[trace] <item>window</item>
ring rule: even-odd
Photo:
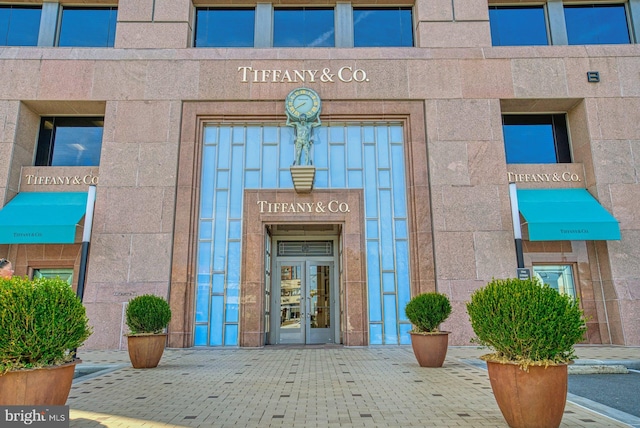
[[[543,283],[548,285],[562,294],[566,294],[575,299],[576,295],[572,265],[533,265],[533,275]]]
[[[34,269],[33,274],[33,279],[42,278],[54,278],[58,277],[64,281],[65,281],[71,286],[73,283],[73,268],[45,268],[41,269]]]
[[[542,114],[540,115],[503,115],[503,129],[506,157],[507,163],[515,164],[522,163],[571,163],[571,158],[566,121],[565,114]]]
[[[393,46],[398,47],[413,46],[412,17],[412,13],[411,8],[398,8],[354,8],[353,12],[354,30],[354,47],[370,47]]]
[[[274,47],[335,47],[334,8],[279,8],[274,10],[273,18],[274,20],[273,43]]]
[[[117,7],[94,8],[84,7],[62,7],[61,21],[58,40],[58,46],[89,47],[113,47],[114,45],[117,14]]]
[[[513,46],[536,45],[549,45],[545,13],[545,8],[542,6],[509,6],[505,7],[501,6],[489,6],[489,14],[492,42],[492,46]]]
[[[11,5],[0,6],[0,46],[37,46],[38,40],[41,12],[41,7],[35,7]]]
[[[103,127],[103,117],[83,117],[79,118],[69,117],[43,117],[41,122],[35,165],[40,166],[98,166],[100,161]]]
[[[624,4],[595,4],[583,6],[577,5],[565,6],[564,11],[567,30],[568,42],[571,45],[584,44],[627,44],[631,43],[627,22],[626,12]]]
[[[254,47],[255,8],[230,8],[226,9],[216,8],[199,8],[196,12],[196,33],[194,45],[197,47]]]

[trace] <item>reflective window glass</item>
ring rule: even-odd
[[[279,8],[274,10],[274,18],[273,47],[335,47],[335,39],[334,12],[332,8]]]
[[[516,6],[489,6],[489,14],[492,42],[492,46],[514,46],[537,45],[548,45],[548,39],[545,15],[545,10],[543,6],[528,6],[524,7]]]
[[[571,160],[565,114],[559,114],[554,115],[503,115],[503,132],[505,147],[507,164],[522,163],[570,163]]]
[[[37,46],[39,31],[41,12],[41,7],[29,7],[11,5],[7,6],[0,6],[0,46]]]
[[[46,117],[41,119],[41,124],[36,155],[36,166],[99,166],[103,131],[103,117],[83,117],[79,118],[65,117]]]
[[[89,47],[113,47],[114,45],[117,15],[117,7],[94,8],[80,7],[64,7],[62,11],[61,21],[59,35],[58,46]]]
[[[254,47],[255,10],[252,8],[199,8],[196,12],[196,32],[194,45],[197,47]]]
[[[569,45],[594,44],[630,44],[630,39],[625,8],[623,4],[595,4],[593,5],[582,6],[574,5],[564,7],[564,11],[568,38]]]
[[[548,284],[552,288],[558,291],[559,293],[568,295],[573,298],[576,298],[573,270],[571,265],[533,265],[533,275],[537,278],[544,284]]]
[[[355,47],[369,47],[392,46],[396,47],[413,46],[412,17],[412,12],[411,8],[353,8],[354,44]]]
[[[59,278],[64,281],[66,281],[69,285],[73,285],[73,268],[46,268],[42,269],[33,269],[33,279],[42,278]]]

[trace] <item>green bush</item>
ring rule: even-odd
[[[447,319],[450,314],[452,309],[448,298],[446,295],[434,292],[418,294],[410,300],[405,307],[405,313],[407,317],[415,327],[417,332],[434,332],[438,331],[438,326]]]
[[[126,323],[132,334],[156,333],[161,333],[167,326],[171,318],[171,310],[167,301],[160,297],[150,294],[135,297],[129,301],[126,311]]]
[[[82,345],[92,332],[89,326],[84,306],[67,282],[59,279],[41,278],[31,281],[24,277],[15,276],[10,279],[0,279],[0,373],[26,368],[36,368],[61,364],[70,361],[74,358],[74,350]]]
[[[467,307],[473,329],[477,337],[476,342],[493,349],[496,353],[485,356],[485,359],[492,359],[517,362],[525,369],[529,365],[544,365],[558,363],[567,363],[575,358],[574,345],[583,339],[586,328],[584,316],[578,302],[570,297],[559,293],[547,285],[543,285],[535,279],[524,280],[514,278],[502,280],[495,279],[473,293]]]

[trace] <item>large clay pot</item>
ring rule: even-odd
[[[568,379],[568,369],[566,364],[543,366],[529,366],[528,372],[523,370],[516,364],[487,361],[488,372],[495,399],[508,425],[513,428],[556,428],[560,426],[566,402]]]
[[[439,332],[437,333],[422,334],[418,333],[411,333],[411,337],[412,347],[417,360],[421,367],[442,367],[445,359],[448,347],[448,338],[449,332]]]
[[[157,366],[162,356],[165,346],[167,334],[133,335],[128,335],[128,351],[133,368],[153,368]]]
[[[0,376],[0,405],[4,406],[15,405],[33,406],[46,405],[65,405],[72,385],[75,367],[82,360],[76,359],[71,362],[62,365],[33,369],[10,371]]]

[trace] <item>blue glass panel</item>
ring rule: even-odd
[[[232,130],[232,144],[240,144],[244,145],[245,143],[245,135],[247,131],[247,127],[241,126],[234,126]],[[258,129],[257,127],[253,127],[253,129]]]
[[[210,271],[211,259],[211,252],[212,248],[211,243],[207,242],[201,242],[198,247],[198,273],[207,273]]]
[[[331,184],[331,188],[344,188],[346,184],[345,157],[344,159],[345,154],[344,145],[339,145],[331,144],[330,147],[330,157],[331,161],[330,168]]]
[[[199,237],[200,239],[204,240],[208,240],[212,239],[212,231],[213,225],[212,227],[212,223],[213,222],[204,220],[200,222]]]
[[[328,161],[329,153],[329,146],[326,142],[328,141],[328,131],[326,127],[320,127],[314,129],[314,143],[313,160],[313,164],[318,168],[328,168],[329,164],[329,159]]]
[[[240,242],[229,242],[228,247],[228,259],[227,280],[229,284],[239,284],[240,268]]]
[[[411,344],[411,337],[409,333],[409,332],[412,328],[412,324],[400,324],[400,344],[402,345],[406,345]]]
[[[383,282],[383,290],[385,293],[389,292],[394,293],[396,292],[395,285],[395,274],[392,272],[383,272],[382,276]]]
[[[26,7],[15,5],[9,5],[5,6],[0,6],[0,29],[2,29],[0,36],[0,46],[37,46],[39,31],[41,12],[41,6],[33,7]]]
[[[230,324],[225,326],[225,334],[224,345],[227,346],[237,346],[238,344],[238,325],[236,324]]]
[[[224,293],[225,285],[225,278],[224,274],[220,273],[219,274],[215,274],[213,275],[212,286],[212,293],[216,293],[220,294]]]
[[[403,127],[399,125],[391,125],[387,128],[389,129],[389,134],[390,142],[393,144],[403,144],[404,140],[404,136]]]
[[[211,297],[210,333],[209,342],[209,346],[218,346],[222,345],[222,336],[224,312],[224,296],[215,296],[215,295]]]
[[[277,126],[264,126],[262,129],[262,137],[264,143],[278,143],[280,140],[280,131],[281,127]]]
[[[363,175],[361,170],[349,170],[348,173],[348,187],[352,189],[357,188],[362,188],[363,186]]]
[[[197,346],[207,346],[207,333],[208,325],[196,325],[195,328],[194,341],[194,345]]]
[[[209,309],[210,285],[211,275],[198,275],[197,289],[196,298],[195,310],[196,314],[195,319],[196,322],[207,322],[209,315]]]
[[[541,4],[540,6],[489,6],[489,16],[491,31],[492,42],[493,46],[513,46],[536,45],[548,45],[547,29],[544,8]]]
[[[222,9],[208,8],[198,8],[196,11],[196,22],[195,26],[196,30],[195,43],[195,47],[253,47],[254,43],[254,30],[255,12],[253,8],[249,9],[226,8]]]
[[[226,197],[228,193],[225,191],[217,191],[216,208],[216,216],[214,230],[214,246],[213,269],[222,271],[225,267],[227,232],[226,230],[227,226],[227,217],[226,213],[227,203]]]
[[[362,143],[375,143],[375,127],[373,126],[364,126],[361,128],[362,132]]]
[[[564,7],[564,11],[567,31],[569,45],[592,44],[630,44],[630,38],[624,4],[591,4],[583,6],[573,5]]]
[[[277,162],[273,161],[277,158],[277,146],[271,145],[264,145],[263,148],[263,155],[262,184],[261,188],[270,188],[272,189],[277,187],[278,167]]]
[[[326,170],[316,170],[316,173],[314,185],[315,188],[328,188],[328,171]]]
[[[375,146],[367,145],[364,150],[365,158],[365,164],[368,166],[364,169],[365,179],[365,213],[366,217],[377,217],[377,193],[375,151]]]
[[[242,218],[242,213],[243,189],[243,184],[242,180],[243,176],[243,168],[244,146],[233,146],[232,153],[233,153],[232,162],[230,196],[230,201],[229,216],[232,218]]]
[[[389,188],[391,185],[390,175],[390,171],[388,170],[379,170],[378,173],[379,187],[382,188]]]
[[[395,235],[396,239],[408,239],[408,237],[407,224],[405,220],[396,220],[395,223]]]
[[[392,168],[393,192],[394,214],[395,217],[406,217],[407,215],[406,209],[405,182],[404,157],[403,148],[401,145],[393,145],[391,149],[392,157]]]
[[[231,127],[219,127],[218,144],[218,168],[225,169],[229,169],[230,159],[231,131]]]
[[[376,220],[367,220],[366,223],[367,239],[377,239],[378,237],[378,221]]]
[[[378,168],[390,168],[389,151],[389,144],[388,131],[387,127],[381,126],[376,127],[376,132],[378,155]]]
[[[379,345],[383,344],[382,329],[382,325],[380,324],[370,324],[370,343],[373,345]]]
[[[379,261],[379,256],[378,241],[367,241],[367,266],[369,309],[369,319],[371,322],[382,321],[381,292],[381,283]]]
[[[280,170],[280,177],[279,181],[278,188],[293,188],[293,183],[290,170]]]
[[[521,125],[503,125],[503,130],[507,163],[556,163],[557,161],[552,124],[537,124],[527,125],[523,124]]]
[[[382,190],[380,193],[380,234],[381,244],[382,266],[382,270],[394,270],[394,251],[393,230],[392,207],[391,195],[390,191]]]
[[[287,167],[293,165],[294,161],[295,153],[295,148],[293,142],[293,135],[290,140],[288,139],[282,140],[278,146],[279,152],[279,159],[280,167]],[[284,133],[283,133],[283,135],[289,135]]]
[[[331,127],[329,130],[329,137],[328,141],[332,143],[344,143],[344,128],[340,126],[336,127]]]
[[[59,35],[58,46],[91,47],[114,47],[117,13],[117,7],[111,7],[97,8],[95,7],[63,7]]]
[[[255,170],[251,171],[245,171],[245,188],[248,189],[259,189],[260,187],[260,172]]]
[[[261,136],[261,132],[262,128],[258,127],[247,127],[247,137],[245,155],[246,156],[245,163],[245,168],[254,169],[259,169],[261,160],[260,157],[260,148],[262,144]]]
[[[407,241],[396,241],[396,262],[397,284],[398,306],[401,310],[399,315],[401,320],[407,320],[404,311],[406,305],[410,299],[410,282],[409,273],[410,269],[409,262],[409,254]]]
[[[201,191],[201,217],[206,218],[213,218],[213,206],[215,163],[216,146],[205,146],[203,154],[202,174]]]
[[[384,344],[398,344],[399,341],[398,336],[397,316],[396,303],[396,295],[384,295]]]
[[[218,140],[218,127],[214,126],[205,126],[204,129],[203,142],[205,145],[210,144],[216,144]]]
[[[413,25],[411,8],[406,7],[398,8],[400,7],[380,8],[354,8],[353,12],[354,32],[354,47],[375,47],[382,46],[405,47],[413,46],[413,35],[412,31]]]
[[[273,47],[332,47],[335,45],[334,40],[335,33],[334,24],[334,12],[333,8],[276,8],[273,14],[274,25],[273,36]]]
[[[239,311],[238,304],[239,303],[227,303],[226,306],[225,317],[225,321],[228,322],[238,322]]]
[[[229,171],[227,170],[218,170],[217,174],[216,187],[220,189],[224,189],[228,188],[229,184]]]
[[[55,140],[53,146],[53,153],[51,161],[48,166],[96,166],[100,165],[100,160],[103,131],[102,124],[93,126],[86,123],[78,126],[73,123],[60,125],[61,120],[55,120]]]
[[[240,239],[241,237],[241,221],[230,221],[229,224],[229,239]]]
[[[362,143],[361,130],[359,126],[348,126],[347,129],[347,150],[348,168],[362,168]]]

